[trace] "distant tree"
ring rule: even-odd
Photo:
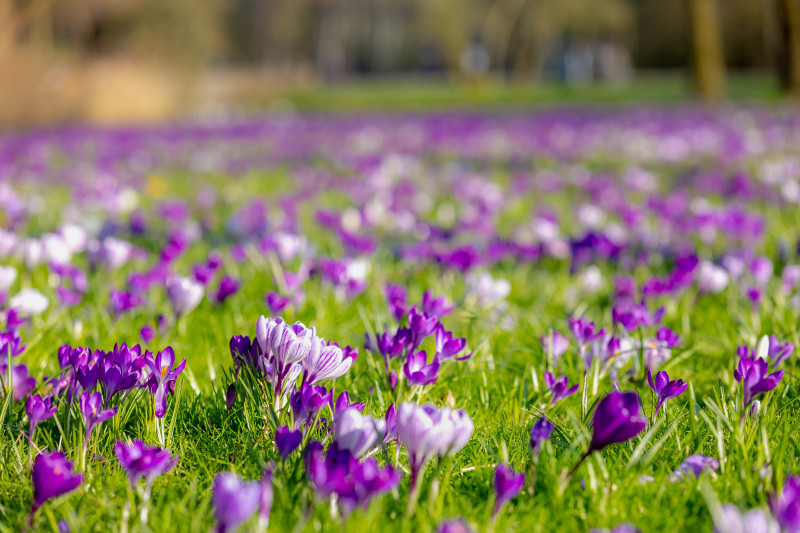
[[[800,98],[800,0],[779,0],[779,9],[780,37],[782,41],[781,57],[779,63],[779,71],[781,83],[785,90],[795,98]]]
[[[724,97],[725,85],[724,61],[717,9],[716,0],[689,0],[689,8],[693,40],[693,59],[692,64],[696,94],[705,101],[715,101]]]

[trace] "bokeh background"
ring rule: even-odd
[[[64,123],[154,121],[180,116],[206,116],[300,109],[392,109],[484,105],[543,105],[579,102],[660,102],[697,98],[712,102],[728,99],[776,100],[800,95],[800,0],[0,0],[0,129]]]

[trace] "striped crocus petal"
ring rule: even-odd
[[[306,366],[308,380],[311,384],[330,379],[334,379],[339,377],[348,371],[352,364],[352,358],[345,358],[341,349],[337,346],[323,346],[317,354],[313,361],[310,355],[304,362],[304,366]]]

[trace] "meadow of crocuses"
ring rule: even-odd
[[[795,372],[800,310],[800,113],[793,109],[731,106],[713,109],[679,107],[392,115],[286,114],[136,128],[71,128],[0,136],[0,531],[442,531],[717,531],[721,533],[800,531],[800,406]]]

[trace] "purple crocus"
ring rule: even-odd
[[[371,352],[380,354],[384,360],[384,370],[388,372],[389,361],[395,358],[401,354],[405,346],[405,337],[398,335],[393,335],[388,332],[376,333],[375,343],[368,334],[365,334],[365,348]]]
[[[610,445],[626,441],[636,436],[646,428],[647,422],[641,415],[639,395],[635,392],[621,392],[613,391],[600,401],[595,410],[593,417],[593,435],[588,449],[569,473],[570,477],[589,455]]]
[[[51,407],[51,398],[49,397],[42,399],[39,394],[29,396],[25,408],[30,424],[29,437],[33,438],[33,433],[36,427],[43,421],[48,419],[53,416],[57,407]]]
[[[687,475],[691,475],[695,478],[699,478],[704,471],[715,472],[719,467],[719,461],[715,458],[706,456],[702,454],[693,454],[686,458],[682,464],[670,475],[670,480],[674,482],[683,480]]]
[[[466,346],[466,338],[454,338],[452,332],[446,331],[440,322],[434,330],[434,334],[436,349],[436,353],[441,359],[446,360],[453,358],[459,361],[469,359],[473,353],[466,354],[466,356],[456,357]]]
[[[550,438],[554,430],[554,424],[544,417],[542,417],[533,424],[530,434],[530,446],[535,456],[538,456],[542,443]]]
[[[449,302],[445,296],[435,297],[430,290],[426,290],[423,296],[421,306],[423,312],[440,319],[453,311],[454,306]]]
[[[579,386],[578,383],[571,387],[570,388],[567,376],[560,376],[556,379],[551,372],[546,371],[544,377],[545,385],[552,394],[551,405],[554,405],[558,402],[574,394],[578,390]]]
[[[438,322],[437,316],[432,316],[424,312],[420,312],[415,305],[408,313],[408,341],[407,348],[409,352],[416,350],[424,339],[433,334]]]
[[[773,515],[780,525],[783,531],[794,533],[800,531],[800,475],[788,475],[781,491],[770,498],[769,503]]]
[[[89,392],[84,392],[80,399],[80,408],[85,426],[85,444],[87,447],[93,429],[99,424],[113,417],[117,412],[119,408],[103,409],[102,395],[98,392],[91,393]]]
[[[315,334],[314,330],[307,328],[299,322],[292,325],[288,324],[280,318],[276,319],[266,318],[262,315],[257,321],[256,328],[256,337],[262,352],[273,367],[272,383],[276,397],[280,396],[286,389],[286,385],[297,377],[302,369],[300,362],[309,354]]]
[[[401,285],[388,284],[385,289],[385,294],[391,315],[398,321],[402,319],[407,309],[407,296],[406,289]]]
[[[180,317],[192,311],[201,302],[204,292],[204,286],[188,278],[179,276],[175,276],[167,282],[166,287],[167,295],[172,305],[175,316]]]
[[[387,429],[384,420],[361,414],[357,409],[350,408],[337,411],[334,418],[334,434],[333,441],[338,445],[339,449],[350,451],[355,457],[361,457],[374,447]]]
[[[73,464],[59,451],[48,453],[44,452],[38,455],[34,461],[32,470],[33,492],[33,501],[31,511],[31,521],[36,511],[47,501],[72,491],[82,483],[82,475],[73,473]]]
[[[290,405],[293,412],[295,429],[300,429],[303,425],[310,427],[320,410],[332,401],[332,392],[328,392],[324,386],[309,385],[304,383],[299,389],[292,391],[290,399]]]
[[[418,351],[407,356],[406,362],[403,368],[407,381],[410,386],[421,386],[433,383],[438,379],[438,374],[440,366],[440,360],[437,353],[430,364],[427,363],[427,353],[424,351]]]
[[[298,430],[292,431],[288,426],[281,426],[276,429],[275,436],[275,445],[283,462],[285,461],[291,453],[299,447],[302,441],[302,432]]]
[[[219,286],[212,296],[214,302],[218,304],[222,304],[239,290],[240,286],[240,282],[236,279],[226,275],[223,275],[219,282]]]
[[[234,530],[240,525],[251,517],[258,510],[261,503],[262,489],[261,485],[258,481],[246,482],[231,472],[225,472],[217,475],[214,481],[212,498],[217,526],[217,533],[224,533]]]
[[[314,337],[311,343],[311,348],[306,356],[301,362],[304,373],[303,378],[304,383],[312,384],[331,379],[335,379],[345,374],[350,368],[353,362],[353,358],[345,356],[342,349],[338,345],[332,344],[326,345],[322,339]]]
[[[589,449],[590,453],[604,448],[609,445],[626,441],[641,433],[646,428],[646,420],[640,415],[640,401],[637,392],[629,392],[623,393],[614,391],[608,394],[598,405],[593,416],[593,435]]]
[[[746,413],[746,411],[757,395],[767,392],[775,388],[781,380],[783,375],[783,370],[767,374],[768,365],[767,361],[751,354],[743,355],[747,353],[747,347],[743,351],[740,346],[739,352],[741,356],[737,368],[734,372],[734,376],[737,382],[742,383],[744,404],[743,405],[743,412]]]
[[[569,318],[568,323],[569,327],[578,344],[581,358],[584,362],[584,368],[588,369],[591,363],[590,359],[586,358],[587,348],[593,341],[603,337],[605,333],[604,327],[597,330],[594,323],[584,318]]]
[[[768,339],[767,344],[767,356],[775,367],[782,363],[791,356],[794,350],[794,344],[788,341],[781,343],[775,335],[771,335]]]
[[[551,335],[540,336],[540,341],[542,349],[546,355],[552,354],[553,361],[559,358],[565,353],[569,346],[569,338],[558,331],[554,330]]]
[[[493,515],[497,515],[503,506],[517,495],[523,486],[525,479],[524,473],[515,473],[512,467],[499,463],[496,470],[494,483],[495,489],[495,503]]]
[[[463,520],[448,520],[440,525],[437,529],[435,533],[473,533],[474,529],[473,531]]]
[[[173,368],[175,361],[175,355],[173,349],[168,346],[154,357],[149,351],[145,353],[146,364],[151,371],[148,381],[149,390],[154,394],[155,410],[156,417],[162,418],[166,411],[166,400],[167,394],[174,394],[174,387],[177,379],[184,369],[186,362],[185,357],[177,367]]]
[[[767,512],[760,509],[752,509],[744,513],[735,505],[731,504],[723,504],[719,511],[714,517],[714,533],[779,533],[779,528]],[[794,531],[788,528],[787,531]]]
[[[404,403],[399,406],[397,414],[397,431],[399,442],[405,445],[407,449],[411,471],[411,485],[412,489],[416,486],[422,467],[435,455],[442,457],[454,454],[461,450],[471,438],[474,428],[472,420],[463,410],[453,411],[446,407],[438,409],[431,404],[418,405],[413,403]]]
[[[134,440],[131,444],[126,444],[121,441],[117,441],[114,450],[117,460],[128,476],[133,487],[139,479],[144,478],[148,487],[159,476],[171,470],[180,461],[178,456],[173,457],[169,450],[147,445],[139,440]]]
[[[676,397],[682,394],[689,385],[681,379],[670,381],[667,372],[663,371],[659,371],[656,376],[654,381],[651,369],[647,369],[647,378],[651,388],[656,395],[657,403],[653,417],[654,421],[662,405],[668,400]]]
[[[16,401],[21,400],[30,394],[36,387],[36,380],[29,375],[29,370],[26,364],[11,365],[11,371],[9,377],[7,359],[0,360],[0,375],[4,387],[0,387],[0,398],[5,397],[5,392],[10,386],[12,390],[12,398]]]

